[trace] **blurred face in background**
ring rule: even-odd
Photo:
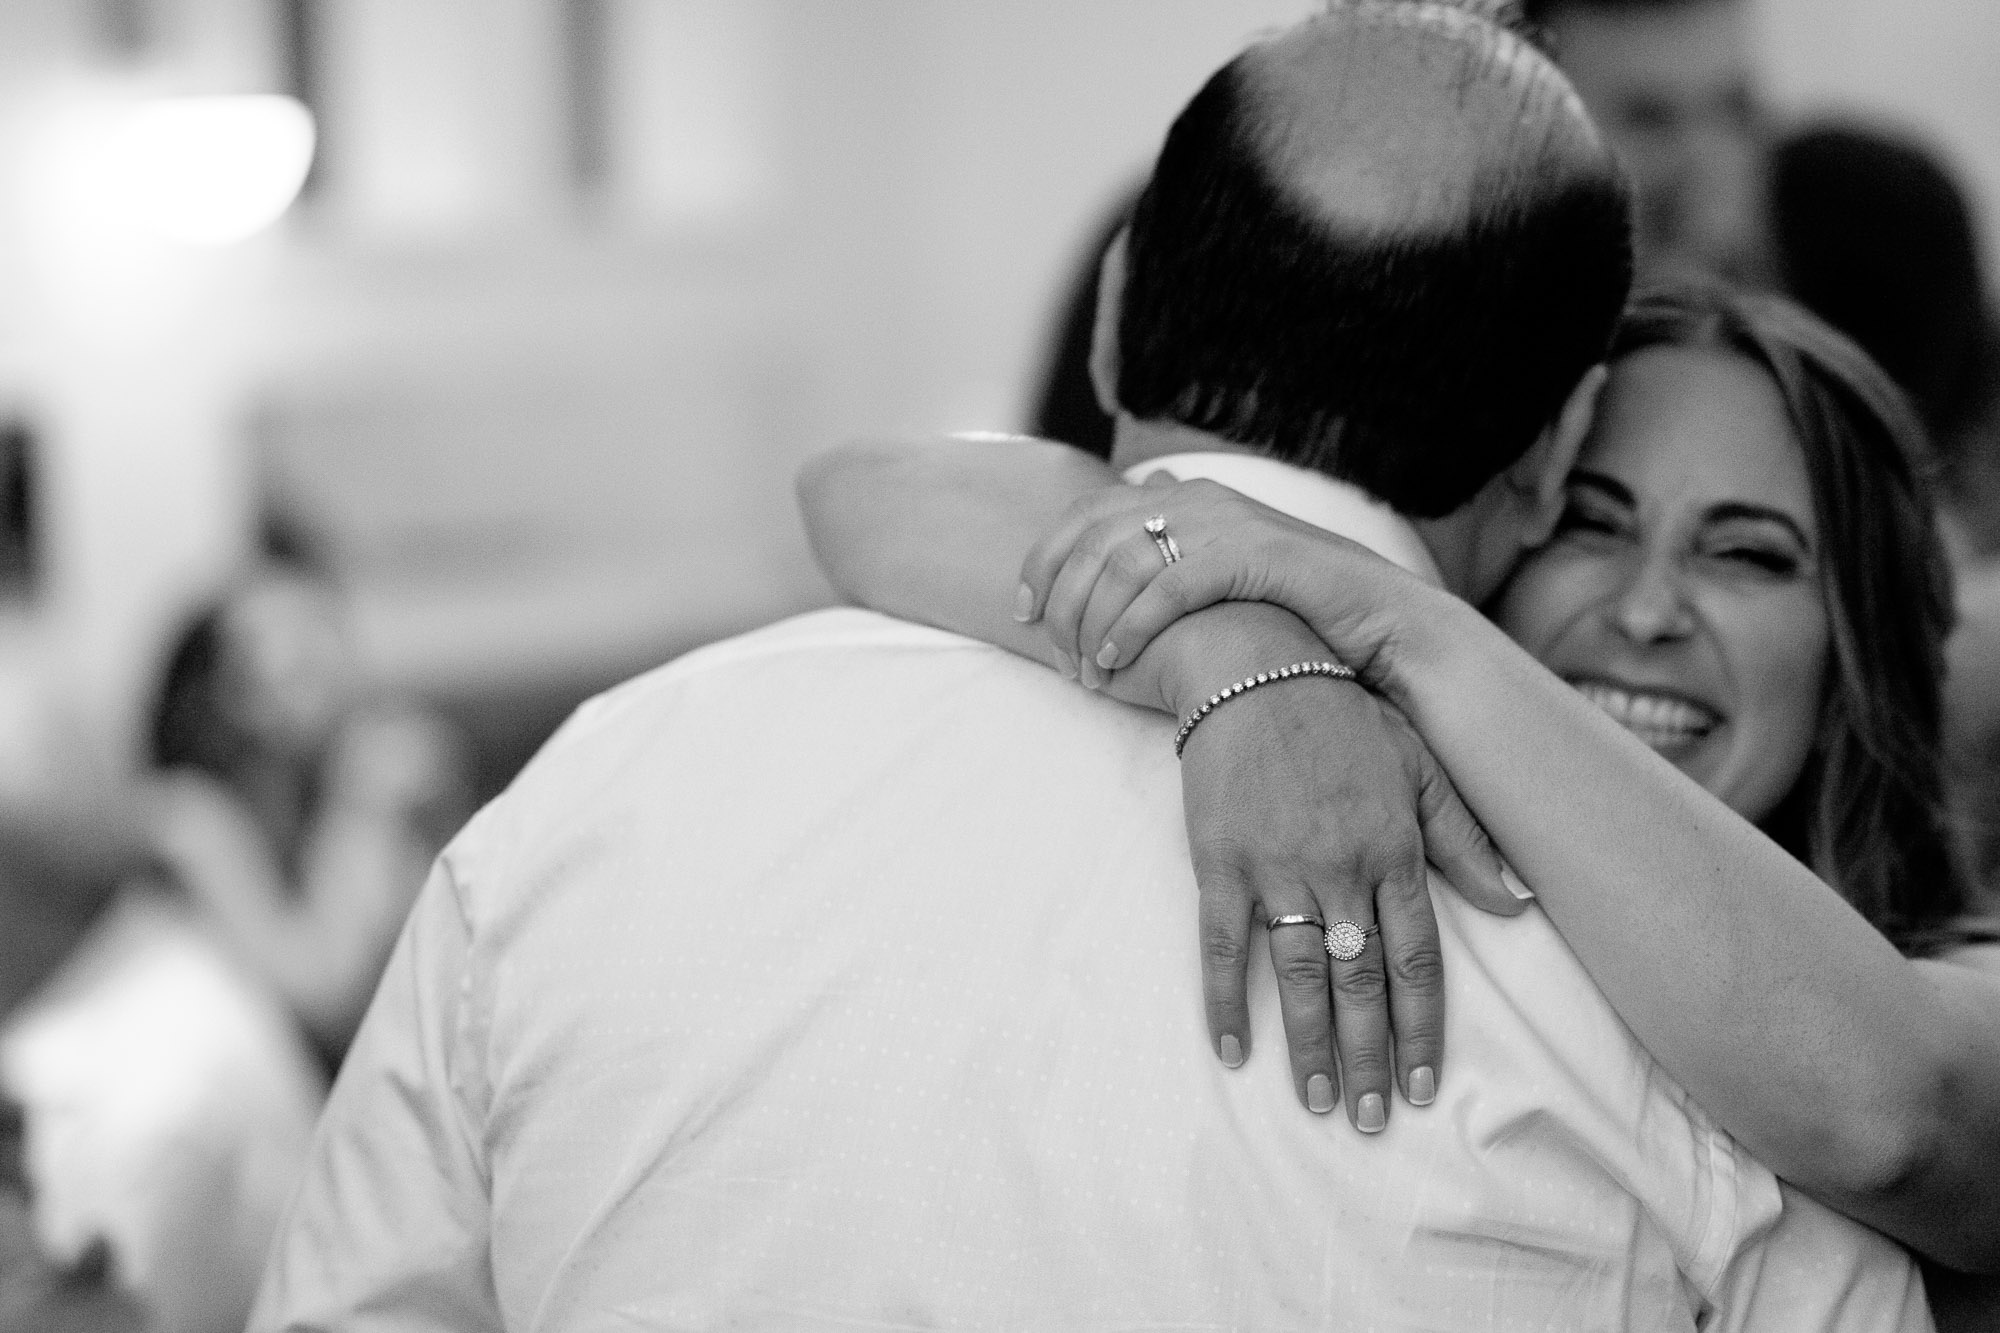
[[[1708,274],[1754,283],[1764,277],[1764,171],[1750,0],[1658,0],[1654,3],[1601,4],[1588,0],[1570,0],[1555,7],[1546,20],[1559,64],[1633,176],[1638,202],[1636,239],[1642,278]]]
[[[290,571],[268,570],[255,575],[233,598],[223,619],[224,645],[220,684],[221,704],[235,723],[272,751],[288,755],[313,754],[329,740],[354,700],[358,673],[340,606],[333,592],[315,579]]]

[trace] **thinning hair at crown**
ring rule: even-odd
[[[1132,222],[1120,333],[1119,405],[1139,418],[1168,418],[1357,483],[1406,513],[1430,517],[1455,510],[1529,447],[1584,371],[1604,352],[1630,282],[1629,202],[1624,182],[1565,79],[1523,35],[1440,0],[1350,0],[1242,54],[1211,79],[1175,122]]]

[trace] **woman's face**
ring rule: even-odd
[[[1496,620],[1543,663],[1740,814],[1757,821],[1768,815],[1795,783],[1812,746],[1826,681],[1830,633],[1819,580],[1820,545],[1804,460],[1775,385],[1754,363],[1722,352],[1655,346],[1625,357],[1612,370],[1595,428],[1569,481],[1568,507],[1552,541],[1526,561],[1496,606]]]

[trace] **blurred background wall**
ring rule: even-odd
[[[38,443],[39,589],[0,608],[0,726],[23,732],[4,753],[80,744],[125,760],[168,633],[244,552],[258,505],[274,498],[319,527],[354,592],[366,652],[388,680],[443,700],[484,737],[494,781],[582,694],[699,642],[825,601],[791,514],[789,474],[807,452],[854,433],[1020,425],[1066,271],[1192,88],[1250,34],[1315,7],[1291,0],[0,0],[0,419],[21,421]],[[1856,106],[1917,129],[1942,146],[1982,196],[1988,251],[2000,261],[2000,6],[1994,0],[1761,0],[1770,85],[1785,111]],[[120,114],[159,96],[260,91],[296,93],[318,116],[319,151],[301,199],[276,227],[228,247],[187,246],[150,234],[133,199],[105,182],[102,143]],[[50,731],[47,702],[75,724]]]

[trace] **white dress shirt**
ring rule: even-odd
[[[274,1250],[252,1329],[1161,1328],[1184,1329],[1927,1329],[1913,1266],[1893,1244],[1782,1191],[1640,1049],[1537,910],[1510,921],[1479,914],[1436,885],[1448,980],[1448,1052],[1435,1105],[1397,1108],[1380,1136],[1304,1111],[1292,1089],[1268,967],[1252,972],[1256,1051],[1232,1072],[1207,1048],[1196,957],[1196,905],[1168,718],[1119,705],[987,645],[857,610],[807,616],[693,654],[591,701],[440,857],[332,1095],[306,1181]],[[1287,482],[1308,493],[1332,483],[1291,471]]]

